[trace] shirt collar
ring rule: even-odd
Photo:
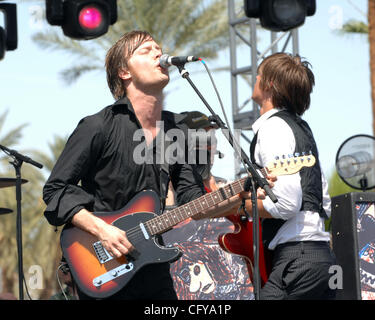
[[[123,106],[124,107],[135,116],[136,120],[137,118],[134,109],[131,102],[130,101],[127,97],[126,95],[118,100],[113,104],[116,108],[117,107]],[[174,125],[175,121],[173,117],[173,113],[162,110],[161,115],[161,120],[166,122],[164,127],[166,131],[167,130],[174,127]],[[174,114],[178,120],[182,117],[178,115]]]
[[[129,99],[125,96],[117,100],[114,104],[114,105],[119,106],[117,105],[122,105],[126,106],[126,108],[134,114],[135,114],[133,107]]]
[[[252,126],[252,131],[253,129],[254,134],[256,134],[263,123],[274,114],[280,111],[280,110],[274,108],[266,112],[255,121]]]

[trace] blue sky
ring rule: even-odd
[[[304,116],[313,130],[320,152],[320,158],[325,174],[329,176],[334,168],[336,154],[341,144],[348,138],[357,134],[372,134],[372,115],[370,95],[369,50],[367,38],[359,36],[340,36],[337,31],[342,23],[353,18],[366,21],[366,17],[360,12],[367,13],[367,0],[355,0],[356,11],[353,5],[354,1],[342,0],[317,0],[317,14],[307,18],[305,23],[299,30],[299,53],[312,64],[316,82],[312,98],[311,107]],[[48,143],[53,141],[53,135],[66,135],[71,133],[81,118],[94,113],[113,102],[106,83],[104,71],[89,73],[70,86],[64,85],[57,73],[74,62],[71,56],[57,52],[40,49],[32,41],[30,36],[41,28],[47,28],[46,22],[39,25],[34,23],[30,13],[39,3],[27,2],[18,2],[18,49],[14,51],[7,51],[5,57],[0,63],[0,112],[9,111],[5,131],[24,123],[28,123],[21,141],[15,148],[20,152],[35,148],[48,152]],[[197,110],[208,113],[206,108],[186,81],[175,74],[167,88],[166,109],[176,112]],[[191,78],[214,110],[224,119],[217,98],[202,65],[199,63],[186,65],[186,69],[191,72]],[[234,173],[232,150],[224,138],[218,133],[219,144],[218,149],[226,155],[223,159],[217,159],[212,171],[215,175],[229,179],[233,179]],[[214,73],[214,78],[230,121],[232,112],[230,78],[229,72]],[[229,50],[224,50],[216,61],[207,61],[209,69],[229,65]],[[249,48],[245,46],[241,52],[241,64],[246,65],[250,64]],[[260,45],[269,45],[269,31],[258,31],[258,37],[262,40]],[[241,98],[251,95],[251,89],[243,84],[240,94]],[[248,150],[248,144],[242,143],[244,150]],[[193,71],[203,71],[198,74]]]

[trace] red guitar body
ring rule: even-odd
[[[253,281],[254,267],[253,240],[253,223],[248,221],[245,216],[235,215],[231,215],[226,217],[229,220],[234,224],[235,228],[234,232],[219,235],[218,242],[221,248],[228,253],[239,255],[245,259],[251,281]],[[259,242],[259,271],[261,279],[261,286],[262,288],[267,281],[271,270],[272,259],[270,250],[264,248],[261,235],[261,224],[259,224],[259,233],[260,237]]]

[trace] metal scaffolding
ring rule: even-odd
[[[251,93],[256,81],[257,69],[258,63],[266,56],[272,53],[281,52],[285,52],[291,39],[292,41],[292,53],[297,55],[299,46],[298,39],[298,29],[293,29],[290,31],[277,33],[269,31],[270,35],[270,43],[263,51],[259,51],[257,37],[257,30],[260,26],[258,19],[248,18],[244,15],[243,7],[239,8],[241,12],[236,12],[235,0],[228,0],[229,32],[231,87],[231,97],[234,137],[246,153],[251,141],[250,135],[252,131],[252,125],[259,116],[259,108],[257,104],[251,100]],[[238,49],[245,44],[249,47],[249,65],[238,67]],[[239,77],[250,76],[249,87],[246,89],[249,94],[245,94],[246,97],[244,101],[240,103],[239,98],[240,94]],[[245,172],[241,166],[241,162],[237,155],[234,153],[235,165],[234,163],[235,179],[237,179]],[[279,46],[284,38],[286,38],[280,50],[278,50]],[[250,32],[250,36],[243,33]],[[245,141],[246,147],[242,146]]]

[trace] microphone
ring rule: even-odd
[[[167,54],[163,54],[160,58],[160,66],[163,68],[168,68],[168,67],[173,65],[175,66],[179,66],[183,65],[188,62],[192,62],[197,61],[201,58],[193,56],[170,56]]]

